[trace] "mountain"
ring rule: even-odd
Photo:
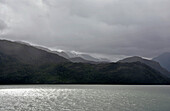
[[[157,57],[153,58],[153,60],[159,62],[161,66],[168,70],[169,72],[170,70],[170,52],[166,52],[168,53],[164,53],[160,55]]]
[[[67,59],[72,60],[70,61],[75,62],[90,63],[98,63],[96,62],[101,63],[101,62],[104,63],[102,62],[106,63],[104,62],[108,63],[111,62],[109,60],[105,58],[100,58],[102,59],[95,58],[87,54],[78,54],[74,52],[66,51],[60,51],[62,52],[57,51],[53,51],[47,48],[40,46],[35,46],[39,49],[44,50],[48,52],[56,54]]]
[[[86,60],[80,57],[76,57],[68,59],[72,62],[77,63],[86,63],[97,64],[97,62],[91,61]]]
[[[30,46],[32,45],[26,42],[20,41],[14,41],[17,43],[23,44],[29,46]]]
[[[104,63],[100,64],[80,63],[74,63],[56,54],[34,47],[30,45],[4,40],[0,40],[0,84],[58,84],[56,83],[68,84],[72,83],[73,84],[170,84],[170,79],[165,76],[158,71],[140,62],[124,63],[119,62],[117,63]],[[80,58],[72,58],[75,60],[83,60]],[[86,61],[81,61],[84,62]]]
[[[111,63],[111,60],[110,60],[106,58],[100,58],[99,60],[102,62],[107,63]]]
[[[106,58],[96,58],[91,56],[87,54],[80,54],[80,58],[81,57],[86,60],[91,61],[97,62],[102,63],[100,62],[105,63],[111,63],[109,62],[111,61]]]
[[[15,42],[10,41],[6,40],[0,40],[0,53],[2,53],[6,55],[16,59],[22,63],[29,64],[39,65],[43,64],[52,63],[59,63],[68,62],[70,61],[56,54],[50,53],[48,52],[37,48],[26,44]]]
[[[165,69],[161,67],[161,66],[158,62],[151,60],[144,59],[140,57],[136,56],[132,57],[126,58],[117,62],[125,63],[140,62],[145,64],[158,71],[164,75],[170,78],[170,72],[169,72]]]
[[[73,84],[170,84],[170,80],[164,76],[159,72],[153,69],[146,65],[139,62],[129,63],[119,63],[99,64],[92,64],[76,63],[66,62],[68,63],[52,64],[45,64],[38,66],[24,64],[19,61],[16,59],[10,56],[0,53],[0,84],[58,84],[56,83]]]
[[[87,54],[80,54],[80,58],[81,57],[84,59],[91,61],[100,62],[100,59],[96,58],[93,57]]]
[[[80,57],[79,54],[78,54],[74,52],[69,51],[65,51],[65,53],[70,57],[68,58]]]
[[[55,84],[59,83],[70,84],[70,83],[75,84],[170,84],[170,83],[169,79],[162,75],[162,74],[146,65],[139,62],[129,63],[120,63],[98,64],[91,64],[75,63],[67,62],[69,63],[53,64],[45,64],[40,66],[28,65],[24,64],[20,62],[16,59],[4,54],[0,53],[0,60],[4,60],[0,62],[0,84]]]
[[[66,51],[65,53],[70,57],[68,58],[74,58],[78,57],[85,60],[93,62],[104,63],[111,63],[109,62],[111,61],[106,58],[97,58],[90,56],[92,55],[84,54],[80,54],[73,52]]]
[[[33,46],[36,47],[38,49],[43,50],[47,52],[48,52],[52,53],[53,52],[49,49],[45,47],[41,46]]]
[[[48,52],[56,54],[67,59],[71,58],[63,51],[59,52],[60,51],[53,51],[47,48],[40,46],[34,46],[37,48]]]
[[[70,58],[64,51],[59,52],[57,51],[52,51],[53,53],[58,54],[58,55],[63,57],[67,59],[71,59]]]

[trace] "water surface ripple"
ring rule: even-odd
[[[77,86],[73,85],[66,85],[68,86],[60,85],[41,85],[19,86],[0,86],[0,111],[170,111],[170,86],[116,86],[112,85],[108,86],[99,86],[95,85],[91,86],[85,85],[82,86],[78,85]]]

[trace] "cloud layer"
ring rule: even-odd
[[[164,52],[170,51],[170,6],[169,8],[170,0],[0,0],[0,31],[3,30],[7,32],[6,34],[1,34],[1,37],[16,40],[23,40],[31,42],[37,44],[44,45],[48,47],[56,48],[66,50],[73,50],[81,52],[97,54],[102,55],[107,55],[114,58],[114,55],[125,55],[123,56],[139,55],[147,57],[153,57]]]

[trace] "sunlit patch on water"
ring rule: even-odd
[[[12,88],[0,89],[0,111],[169,111],[170,109],[170,94],[168,91],[170,92],[170,88],[169,87],[161,88],[161,90],[159,90],[160,87],[156,88],[140,87],[140,88],[136,86],[132,87],[126,86],[110,86],[106,88],[104,87],[93,88],[94,86],[90,88],[85,86],[83,86],[83,88],[78,87],[70,86],[72,88],[58,87],[59,86],[53,87],[50,86],[46,87],[32,87],[23,86],[23,89],[22,87],[18,88]]]

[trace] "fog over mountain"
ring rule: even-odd
[[[156,56],[164,52],[170,52],[170,13],[169,0],[0,0],[0,38],[3,38],[13,40],[23,40],[28,42],[55,49],[60,49],[70,51],[74,51],[86,53],[103,57],[107,57],[113,60],[117,60],[125,57],[135,55],[139,55],[144,57],[151,58]]]

